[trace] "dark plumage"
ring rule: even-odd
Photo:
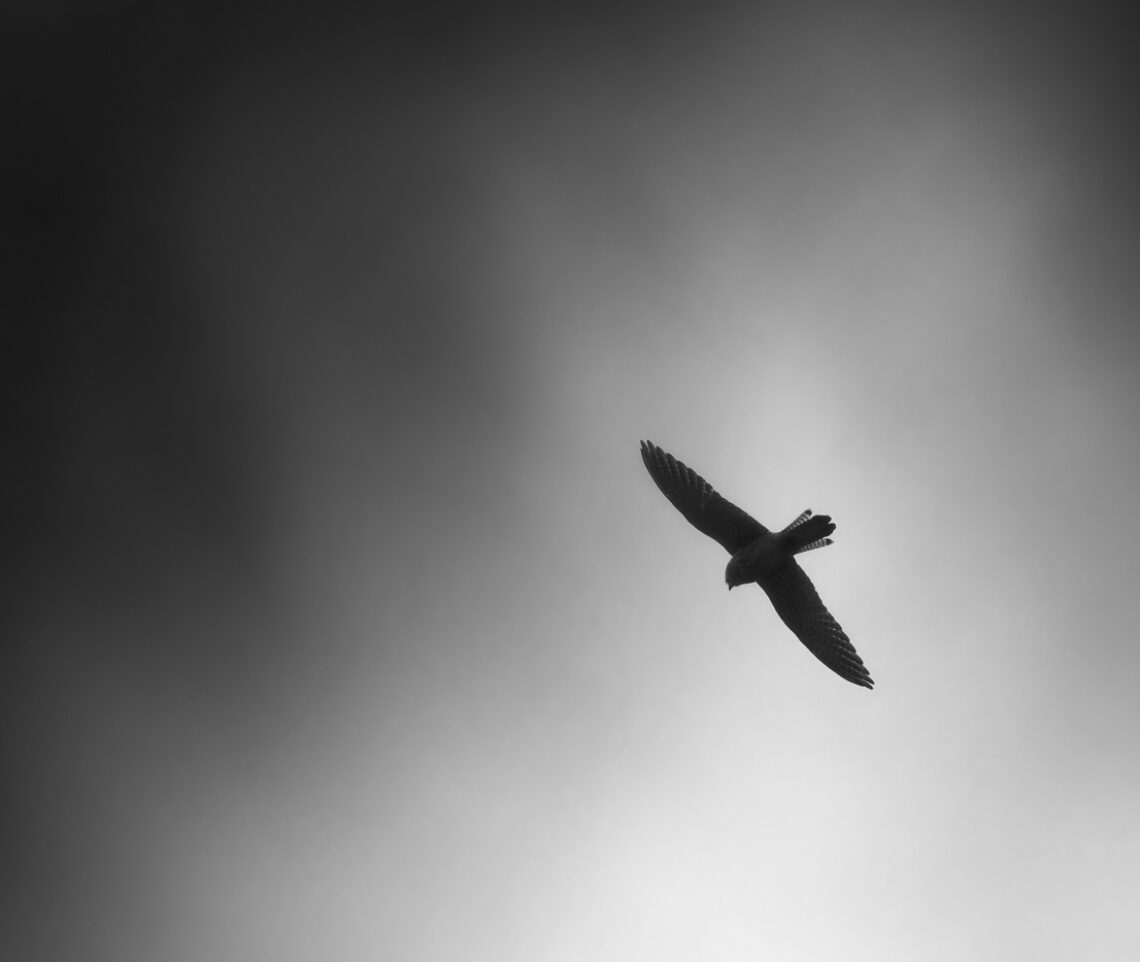
[[[821,662],[845,679],[857,685],[873,689],[874,681],[844,631],[826,609],[810,580],[794,558],[796,554],[829,544],[835,526],[828,515],[813,516],[808,509],[781,531],[773,533],[735,505],[723,498],[697,473],[651,442],[641,441],[641,455],[649,473],[662,492],[693,526],[719,543],[731,554],[725,574],[728,587],[755,582],[765,591],[784,623]]]

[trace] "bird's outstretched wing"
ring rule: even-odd
[[[718,494],[711,485],[690,468],[651,442],[641,441],[641,455],[649,473],[662,492],[693,526],[716,541],[733,554],[752,541],[766,533],[767,529],[741,509]]]
[[[820,661],[849,682],[871,689],[874,683],[866,667],[845,633],[825,607],[809,578],[794,559],[789,559],[775,573],[759,582],[784,622],[799,639]]]

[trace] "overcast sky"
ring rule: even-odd
[[[1137,149],[1128,34],[1094,9],[792,3],[621,14],[400,7],[306,16],[287,11],[26,12],[13,56],[19,79],[17,356],[14,500],[5,709],[7,958],[121,962],[797,960],[1121,960],[1140,943],[1140,647],[1132,601],[1140,571]],[[836,519],[835,545],[802,562],[878,683],[868,692],[830,674],[783,627],[760,589],[724,590],[724,551],[687,524],[654,487],[637,454],[642,437],[659,443],[772,528],[809,507]]]

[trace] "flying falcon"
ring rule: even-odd
[[[773,533],[735,505],[723,498],[700,475],[651,442],[641,441],[641,455],[650,474],[661,491],[695,528],[717,541],[731,554],[725,573],[728,589],[755,581],[765,591],[782,620],[812,654],[841,677],[857,685],[873,689],[874,681],[844,631],[826,609],[810,580],[795,560],[794,555],[833,543],[829,537],[836,528],[829,515],[814,516],[807,509],[781,531]]]

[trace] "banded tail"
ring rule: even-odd
[[[786,537],[788,547],[793,555],[832,544],[832,540],[828,536],[834,532],[836,527],[828,515],[813,516],[811,510],[807,508],[780,533]]]

